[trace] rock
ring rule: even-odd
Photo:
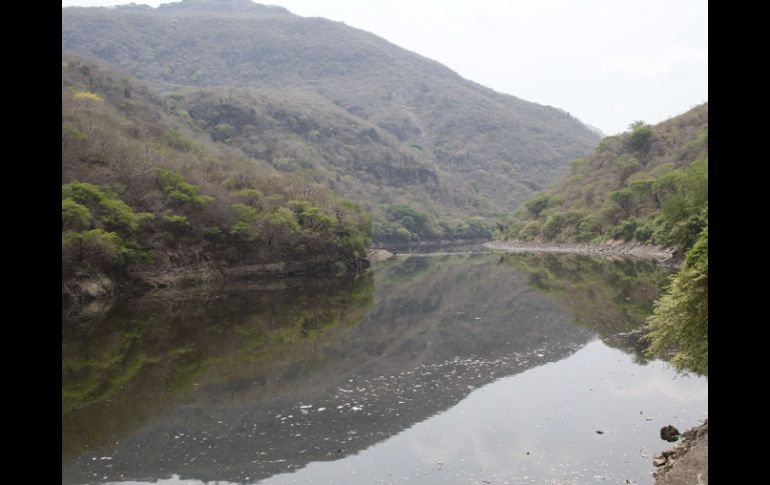
[[[681,436],[694,436],[694,440],[687,438],[672,448],[661,453],[667,460],[664,466],[655,465],[654,477],[656,485],[708,485],[708,427],[707,422],[702,425],[682,433]]]
[[[596,433],[599,434],[604,434],[604,432],[600,430],[596,430]]]
[[[653,465],[656,467],[660,467],[666,464],[666,460],[662,458],[658,458],[658,459],[653,460]]]
[[[669,442],[673,442],[678,440],[680,436],[679,431],[673,426],[669,425],[664,427],[660,429],[660,435],[661,439]]]
[[[366,259],[372,262],[379,261],[384,261],[395,257],[395,252],[391,252],[383,249],[368,249]]]
[[[685,431],[681,436],[686,440],[690,440],[690,441],[694,440],[708,431],[705,430],[708,429],[702,426]]]

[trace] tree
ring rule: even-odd
[[[629,127],[632,131],[628,138],[628,146],[635,151],[645,153],[649,150],[651,143],[652,135],[652,131],[651,127],[642,121],[637,121],[630,124]]]
[[[631,206],[633,202],[634,198],[634,192],[629,189],[619,189],[621,190],[614,191],[609,194],[609,198],[624,210],[626,217],[630,215]]]
[[[550,205],[551,199],[546,195],[541,195],[528,200],[525,206],[528,211],[535,217],[539,217],[540,213]]]
[[[232,136],[234,132],[233,126],[228,123],[222,123],[218,124],[214,129],[212,135],[213,141],[225,141],[229,140]]]
[[[656,302],[655,309],[647,321],[648,334],[645,338],[651,343],[646,352],[651,357],[662,357],[674,352],[671,363],[679,369],[687,369],[701,373],[708,374],[708,226],[706,226],[695,244],[687,254],[685,263],[681,271],[673,277],[670,291]]]
[[[87,228],[90,220],[90,212],[88,208],[70,199],[62,199],[62,229],[68,229],[81,230]]]

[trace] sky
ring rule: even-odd
[[[323,17],[371,32],[399,46],[442,63],[465,78],[499,91],[530,101],[563,109],[607,135],[624,132],[632,122],[640,120],[654,124],[682,113],[708,100],[708,0],[331,0],[266,0],[257,2],[283,6],[293,13],[305,17]],[[106,6],[129,2],[117,0],[62,0],[62,6]],[[153,6],[169,2],[155,0],[133,1]]]

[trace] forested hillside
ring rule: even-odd
[[[647,321],[649,347],[648,356],[669,358],[676,367],[708,374],[708,103],[654,126],[639,122],[633,123],[625,134],[604,138],[592,155],[570,162],[570,173],[544,191],[527,201],[525,207],[514,214],[512,222],[500,234],[500,238],[524,241],[587,242],[618,240],[671,247],[684,262],[681,271],[673,277],[667,292],[656,302],[654,311]]]
[[[623,240],[672,247],[680,254],[691,248],[708,221],[708,103],[654,126],[636,121],[624,134],[605,138],[591,155],[570,162],[570,171],[555,184],[528,200],[524,208],[516,212],[502,235],[503,239],[595,242],[605,240]]]
[[[204,268],[296,262],[301,270],[332,272],[358,267],[370,241],[371,218],[352,201],[340,199],[318,182],[316,175],[307,172],[281,173],[263,163],[249,158],[238,150],[215,143],[191,130],[169,102],[138,82],[105,66],[66,55],[62,60],[62,260],[65,289],[77,293],[78,280],[92,280],[97,274],[116,278],[176,267]]]
[[[562,171],[567,161],[586,154],[600,140],[597,134],[575,118],[558,109],[503,95],[464,79],[443,65],[398,47],[370,33],[321,18],[302,18],[279,7],[257,5],[247,0],[186,0],[158,7],[70,8],[62,9],[62,50],[102,59],[150,84],[189,115],[188,126],[204,130],[213,141],[229,144],[283,172],[313,170],[327,186],[356,201],[375,215],[375,237],[383,241],[489,236],[489,218],[513,210]]]

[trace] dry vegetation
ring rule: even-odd
[[[164,265],[185,265],[204,261],[224,265],[310,259],[327,261],[338,270],[357,267],[371,238],[371,218],[353,202],[340,199],[320,183],[315,172],[304,170],[285,175],[233,148],[212,142],[208,137],[191,130],[168,102],[137,82],[119,74],[107,66],[67,56],[62,59],[62,221],[63,276],[65,280],[89,272],[105,272],[112,275],[126,275],[131,268]]]
[[[681,253],[692,247],[708,220],[708,104],[704,104],[653,127],[637,121],[626,133],[604,139],[590,156],[570,162],[570,172],[549,188],[529,200],[523,209],[514,214],[513,221],[502,234],[507,239],[569,241],[598,241],[613,239],[671,246]]]
[[[297,17],[280,8],[260,6],[247,1],[205,2],[187,0],[158,8],[67,8],[62,10],[62,49],[102,59],[128,72],[167,95],[189,115],[190,129],[204,130],[213,140],[229,144],[281,171],[313,170],[325,185],[354,200],[375,216],[375,238],[382,241],[489,236],[490,218],[511,211],[560,172],[568,160],[584,154],[598,142],[598,136],[573,117],[557,109],[503,95],[466,80],[444,66],[393,45],[369,33],[324,19]]]

